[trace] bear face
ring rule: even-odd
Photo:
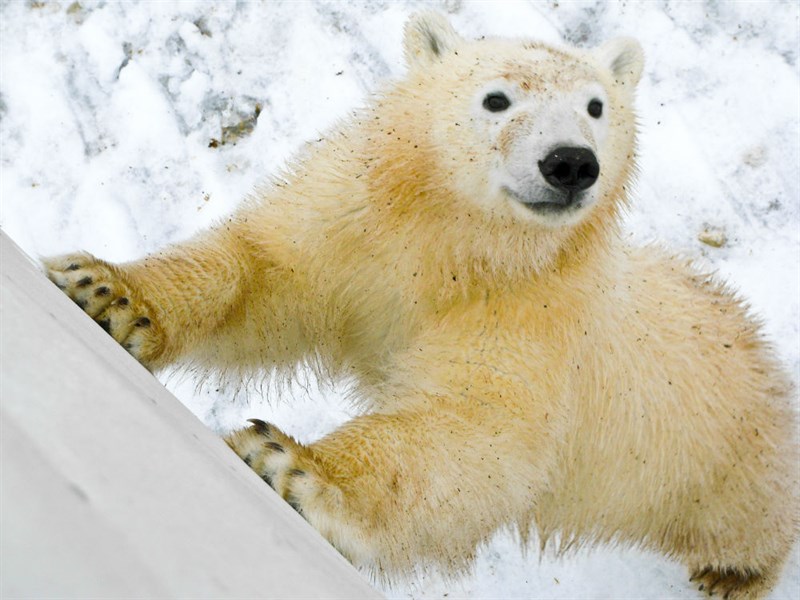
[[[635,140],[633,93],[644,63],[640,45],[633,39],[619,38],[591,52],[557,48],[523,41],[483,39],[475,42],[462,39],[442,17],[427,12],[410,21],[406,29],[405,46],[409,75],[395,88],[386,93],[379,104],[382,115],[391,114],[392,104],[398,107],[391,131],[397,131],[398,148],[387,153],[397,156],[410,138],[420,147],[418,164],[410,170],[418,174],[419,187],[437,188],[438,201],[451,202],[444,210],[452,216],[464,209],[472,214],[477,207],[489,222],[513,232],[513,237],[534,240],[539,267],[548,263],[576,233],[585,237],[588,229],[601,229],[614,222],[634,168]]]

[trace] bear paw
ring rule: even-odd
[[[695,570],[689,580],[699,585],[698,590],[712,596],[717,596],[727,600],[754,598],[760,598],[765,593],[763,577],[759,573],[750,571],[731,568],[713,568],[709,566]]]
[[[282,432],[276,427],[258,419],[249,419],[252,427],[233,432],[225,440],[234,452],[299,513],[307,518],[306,510],[320,494],[324,486],[318,474],[309,450]]]
[[[141,299],[128,282],[120,268],[98,259],[87,253],[43,259],[47,277],[61,289],[81,308],[142,364],[148,366],[163,353],[164,335],[147,303]]]

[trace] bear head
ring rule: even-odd
[[[394,182],[402,181],[404,189],[397,192],[417,204],[403,207],[405,211],[433,213],[449,219],[482,216],[485,231],[504,232],[504,246],[527,245],[537,271],[547,265],[574,240],[615,228],[634,168],[636,120],[632,109],[635,88],[643,68],[643,54],[639,43],[629,38],[617,38],[592,51],[555,47],[523,40],[487,38],[471,42],[459,36],[443,16],[428,12],[412,17],[406,26],[404,43],[408,72],[405,78],[379,98],[375,113],[381,117],[382,149],[388,175],[379,182],[389,192]]]

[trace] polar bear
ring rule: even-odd
[[[273,182],[259,190],[231,217],[193,239],[129,264],[113,265],[84,253],[45,260],[48,276],[143,364],[155,370],[178,361],[234,378],[265,370],[286,374],[301,364],[352,380],[364,413],[313,444],[304,445],[260,419],[227,437],[229,446],[351,561],[390,575],[429,563],[454,572],[468,565],[477,547],[506,525],[563,547],[607,541],[653,549],[683,562],[700,589],[732,598],[762,598],[774,584],[798,531],[796,421],[789,382],[742,302],[719,282],[653,247],[633,248],[621,239],[619,222],[635,168],[634,92],[644,64],[640,45],[631,39],[616,39],[592,51],[560,49],[534,42],[499,39],[466,41],[439,15],[424,12],[408,21],[404,42],[409,72],[327,136],[310,146]]]

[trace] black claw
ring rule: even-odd
[[[276,452],[283,453],[285,453],[285,449],[279,443],[271,441],[266,443],[265,446],[271,449]]]
[[[102,297],[110,295],[110,289],[106,286],[101,286],[95,290],[95,296],[100,297]]]
[[[147,317],[140,317],[134,322],[134,326],[137,327],[143,328],[144,327],[148,327],[152,324],[151,323],[150,319]]]
[[[80,300],[75,300],[75,303],[83,310],[85,310],[87,306],[87,301],[82,299]]]
[[[108,319],[97,320],[98,325],[106,331],[106,332],[110,334],[111,332],[111,327],[110,320]]]
[[[723,580],[723,576],[721,573],[718,578],[709,586],[708,591],[709,595],[713,595],[714,588]]]
[[[74,271],[80,269],[80,266],[74,262],[64,269],[67,271]]]
[[[268,474],[265,474],[261,476],[262,480],[266,482],[271,488],[273,484],[272,479]]]
[[[290,494],[285,497],[286,502],[297,512],[302,515],[303,513],[302,509],[300,505],[299,500],[296,496]]]
[[[76,283],[77,287],[85,287],[92,284],[93,280],[91,276],[85,276]]]
[[[711,566],[705,568],[700,571],[694,573],[690,579],[690,581],[695,581],[703,577],[708,574],[711,570]]]
[[[698,589],[698,590],[702,592],[705,588],[704,589],[704,584],[701,584]]]
[[[300,469],[294,468],[294,469],[289,470],[288,475],[294,477],[298,477],[305,476],[306,472]]]
[[[267,423],[262,420],[253,418],[248,420],[248,422],[252,423],[257,432],[263,435],[269,435],[270,431],[270,427],[268,423]]]
[[[247,466],[251,466],[251,456],[249,455],[242,457],[242,459],[245,463]]]

